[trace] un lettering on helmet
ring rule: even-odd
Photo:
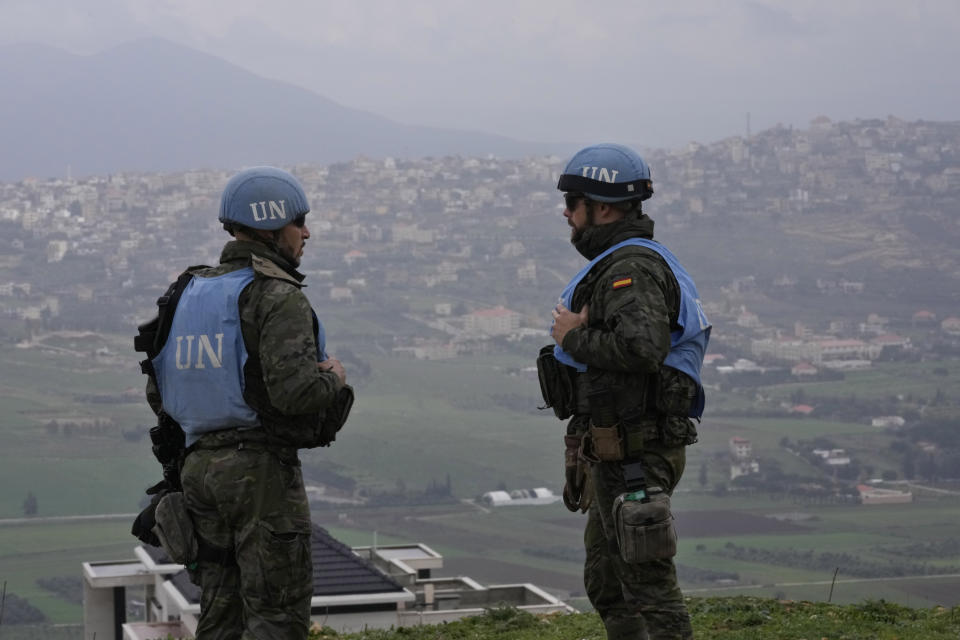
[[[275,230],[283,227],[310,210],[306,195],[302,187],[295,177],[286,171],[273,167],[263,166],[244,170],[233,176],[228,182],[222,194],[219,218],[220,222],[240,225],[254,229]]]
[[[579,192],[596,201],[611,203],[634,199],[645,200],[652,196],[653,190],[649,166],[637,152],[623,145],[604,143],[586,147],[575,154],[567,164],[558,183],[558,189],[570,192]]]

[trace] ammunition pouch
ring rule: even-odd
[[[558,361],[554,356],[554,345],[547,345],[540,350],[537,360],[537,368],[541,391],[544,403],[539,409],[551,408],[558,419],[564,420],[573,415],[576,409],[575,388],[569,367]]]
[[[588,432],[584,435],[583,450],[583,457],[591,462],[613,462],[623,460],[625,455],[624,444],[624,439],[621,434],[620,423],[611,426],[601,427],[591,423]]]
[[[675,556],[677,549],[677,536],[670,507],[670,497],[658,487],[650,487],[649,489],[621,494],[614,500],[613,511],[614,526],[620,556],[627,564],[635,564],[659,560],[669,559]]]

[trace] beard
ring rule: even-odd
[[[575,244],[580,241],[587,230],[589,226],[577,227],[571,225],[571,230],[570,243]]]
[[[293,249],[287,246],[278,245],[279,252],[294,268],[299,267],[300,263],[299,250],[295,252]]]

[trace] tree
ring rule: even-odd
[[[914,456],[912,450],[907,449],[904,453],[901,466],[904,478],[908,480],[913,479],[915,472],[915,465]]]
[[[29,517],[37,514],[38,510],[38,502],[36,496],[32,492],[28,492],[22,506],[24,515]]]
[[[708,471],[706,462],[703,462],[700,467],[698,481],[701,489],[705,489],[708,484]]]

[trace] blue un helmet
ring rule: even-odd
[[[638,153],[623,145],[604,143],[587,147],[576,153],[568,163],[560,176],[557,188],[562,191],[582,193],[593,201],[612,203],[635,199],[646,200],[653,195],[651,176],[649,167]]]
[[[221,198],[219,221],[228,228],[232,225],[239,225],[253,229],[274,230],[282,228],[310,210],[304,190],[294,176],[287,172],[267,165],[244,170],[236,174],[228,181]]]

